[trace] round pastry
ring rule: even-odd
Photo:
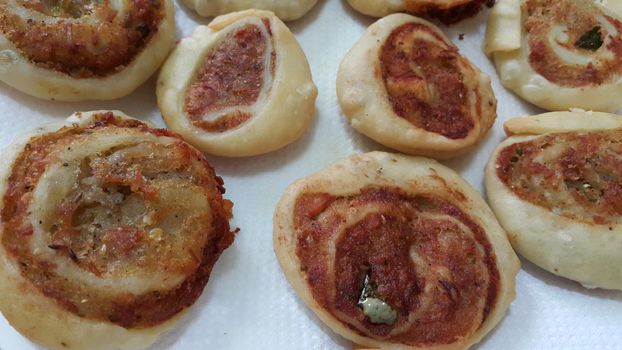
[[[499,0],[491,14],[486,37],[485,52],[493,58],[503,85],[531,103],[548,110],[566,110],[574,107],[589,110],[614,111],[622,107],[622,101],[619,97],[622,93],[622,22],[616,13],[604,6],[614,6],[608,2],[585,0]]]
[[[407,153],[439,158],[453,157],[470,149],[485,136],[496,118],[496,103],[489,77],[470,63],[441,31],[431,23],[406,14],[393,14],[372,24],[343,60],[340,66],[337,79],[337,93],[342,110],[355,129],[384,145]]]
[[[579,282],[589,288],[622,289],[622,182],[622,116],[603,113],[576,110],[569,112],[554,112],[526,118],[516,118],[506,122],[506,130],[510,137],[499,145],[493,154],[486,168],[486,186],[490,203],[515,249],[526,258],[544,269],[556,274]]]
[[[100,111],[73,114],[61,127],[42,128],[4,152],[0,172],[0,309],[11,325],[29,339],[51,349],[134,349],[146,347],[155,341],[159,334],[171,328],[182,312],[194,303],[207,283],[212,267],[220,255],[234,240],[228,222],[231,216],[232,203],[222,198],[223,182],[214,172],[203,155],[176,135],[162,129],[157,129],[117,112]]]
[[[404,12],[419,16],[429,17],[438,19],[447,25],[475,15],[482,9],[483,5],[491,6],[495,0],[347,0],[348,3],[356,10],[366,15],[377,17],[383,17],[393,13]]]
[[[6,0],[0,2],[0,81],[30,95],[46,99],[67,101],[115,99],[127,95],[149,78],[163,62],[173,45],[175,38],[174,8],[171,0],[112,0],[90,1],[69,0],[61,1],[27,0]]]
[[[207,26],[199,26],[191,36],[182,40],[162,68],[157,85],[158,104],[168,126],[202,151],[223,156],[247,156],[265,153],[281,148],[299,138],[310,123],[314,115],[317,93],[305,54],[288,28],[270,11],[248,10],[217,17]]]
[[[313,8],[318,0],[183,0],[183,3],[190,8],[195,10],[199,15],[211,17],[242,10],[253,9],[268,10],[273,12],[281,19],[285,21],[289,21],[298,19],[303,16]]]
[[[482,339],[502,318],[515,295],[515,277],[519,268],[519,262],[496,219],[479,194],[453,171],[432,160],[378,152],[353,156],[292,184],[279,202],[274,219],[274,249],[285,275],[298,294],[311,310],[335,332],[358,344],[368,347],[387,349],[465,349]]]

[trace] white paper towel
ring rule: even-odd
[[[225,180],[226,196],[235,202],[233,225],[242,228],[233,246],[226,251],[216,265],[207,287],[202,296],[176,329],[160,339],[153,349],[349,349],[352,345],[329,330],[299,300],[282,275],[272,249],[272,217],[275,206],[286,186],[294,180],[321,169],[339,159],[355,153],[387,149],[354,131],[341,114],[335,92],[335,78],[340,60],[373,20],[357,14],[342,0],[322,0],[305,18],[288,24],[307,54],[319,93],[315,122],[300,140],[284,149],[267,155],[243,159],[210,158],[211,163]],[[622,292],[590,291],[571,281],[556,277],[523,260],[523,268],[518,277],[517,298],[502,323],[475,349],[622,349]],[[119,109],[132,116],[152,121],[157,125],[164,126],[156,105],[154,77],[129,96],[116,101],[73,103],[49,102],[31,98],[0,83],[0,147],[4,148],[15,136],[46,122],[61,120],[77,110]],[[494,89],[499,103],[497,121],[488,137],[473,152],[445,163],[462,174],[481,193],[483,186],[483,168],[492,150],[504,138],[502,123],[510,117],[541,112],[536,108],[523,102],[501,86],[492,65],[481,50],[488,10],[477,17],[443,29],[460,48],[461,52],[492,77]],[[4,318],[0,317],[0,350],[29,350],[38,348],[11,328]],[[178,37],[189,35],[197,24],[207,24],[209,20],[198,16],[178,3],[177,16]],[[457,38],[464,33],[463,41]]]

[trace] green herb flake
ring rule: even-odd
[[[390,307],[387,303],[379,299],[375,298],[367,298],[361,305],[363,309],[364,314],[368,317],[371,323],[378,324],[385,324],[390,325],[394,324],[397,318],[397,312]]]
[[[575,46],[584,49],[593,51],[597,51],[603,44],[603,40],[601,32],[601,26],[596,26],[584,34],[575,42]]]
[[[397,319],[397,312],[387,303],[377,297],[377,286],[372,280],[371,282],[370,272],[368,272],[365,277],[363,288],[357,305],[362,308],[366,317],[368,317],[370,322],[376,324],[385,324],[390,325],[394,324]]]

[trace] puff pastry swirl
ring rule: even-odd
[[[234,241],[228,222],[231,216],[232,203],[222,198],[223,184],[202,154],[174,134],[128,117],[119,112],[101,111],[75,114],[62,125],[39,129],[4,153],[0,181],[0,309],[12,326],[32,340],[51,349],[140,349],[154,342],[159,334],[172,327],[176,319],[198,298],[206,284],[213,266],[223,250]]]
[[[553,112],[535,116],[511,119],[505,125],[509,137],[499,145],[492,155],[485,172],[486,187],[491,206],[508,234],[510,241],[517,252],[540,267],[553,273],[579,282],[587,287],[597,287],[609,289],[622,289],[622,253],[622,135],[622,117],[605,113],[574,110],[569,112]]]
[[[47,99],[67,101],[115,99],[127,95],[150,77],[165,59],[173,45],[175,34],[174,7],[171,0],[61,0],[56,1],[33,0],[8,0],[0,2],[0,81],[32,96]]]
[[[371,348],[394,349],[465,349],[477,342],[500,321],[514,296],[515,277],[520,265],[503,231],[482,198],[453,171],[432,160],[378,152],[348,157],[317,173],[297,181],[288,188],[277,206],[274,221],[274,249],[285,275],[303,301],[335,332],[358,344]]]
[[[337,93],[342,110],[355,129],[384,145],[410,154],[423,155],[435,158],[450,158],[465,152],[475,146],[486,134],[496,119],[496,102],[489,78],[458,52],[458,48],[434,25],[416,17],[404,14],[394,14],[384,18],[371,25],[342,61],[337,78]]]
[[[285,146],[300,137],[313,118],[317,93],[305,54],[288,28],[271,11],[247,10],[217,17],[207,26],[199,26],[191,36],[182,40],[162,68],[157,85],[158,103],[168,126],[202,151],[223,156],[250,156],[269,152]]]
[[[573,108],[612,112],[622,107],[622,103],[618,97],[622,94],[622,23],[618,1],[570,0],[548,1],[544,0],[499,0],[490,16],[485,46],[486,53],[492,57],[503,85],[531,103],[551,111]]]

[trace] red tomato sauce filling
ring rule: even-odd
[[[407,23],[394,30],[382,47],[380,57],[382,76],[393,109],[397,115],[419,128],[442,135],[450,139],[464,139],[474,127],[474,120],[469,114],[468,91],[463,81],[464,77],[460,67],[471,66],[459,53],[457,48],[447,42],[438,34],[426,25],[415,23]],[[424,32],[433,37],[434,41],[414,37],[416,32]],[[481,96],[477,96],[477,110],[481,113]]]
[[[94,78],[103,77],[116,73],[129,65],[146,46],[156,33],[164,17],[164,3],[160,1],[146,0],[130,0],[128,12],[123,18],[118,18],[116,10],[111,7],[110,0],[102,0],[100,4],[93,4],[93,1],[22,1],[17,4],[59,19],[57,23],[50,23],[21,18],[7,2],[0,4],[0,32],[16,45],[25,57],[41,67],[68,74],[75,78]],[[76,20],[74,17],[88,16],[94,16],[96,23]]]
[[[527,0],[523,6],[524,28],[527,34],[529,49],[529,62],[533,69],[551,82],[564,86],[575,87],[596,86],[617,79],[622,71],[622,22],[604,14],[596,5],[589,1],[564,0],[560,1],[536,0]],[[569,38],[563,41],[556,39],[556,43],[565,49],[572,52],[596,59],[587,64],[579,64],[567,62],[560,57],[551,46],[549,39],[549,34],[558,24],[567,27],[564,32]],[[598,27],[603,45],[594,52],[576,45],[583,35]],[[598,16],[603,16],[608,23],[615,29],[618,33],[608,33],[606,28],[598,21]],[[611,52],[611,57],[603,52],[607,50]]]
[[[95,121],[86,126],[64,127],[58,131],[33,137],[13,163],[0,214],[4,229],[1,243],[19,268],[22,276],[47,296],[56,300],[59,305],[81,317],[112,322],[126,328],[150,327],[164,322],[194,303],[207,283],[212,267],[220,255],[233,241],[233,235],[229,228],[232,204],[221,197],[224,192],[223,181],[216,176],[204,156],[169,131],[151,128],[139,121],[121,119],[110,113],[97,115]],[[30,250],[29,243],[33,237],[34,229],[30,221],[30,206],[33,200],[33,190],[48,167],[59,162],[55,153],[61,143],[69,151],[72,146],[71,140],[112,129],[134,129],[147,134],[172,137],[174,142],[163,145],[143,143],[125,150],[118,159],[99,154],[89,161],[83,161],[80,172],[91,175],[82,177],[73,194],[63,199],[57,207],[56,220],[49,225],[48,249],[60,259],[69,259],[75,266],[98,277],[115,276],[117,268],[157,270],[160,263],[175,273],[183,273],[185,277],[181,283],[170,289],[154,290],[138,295],[106,290],[64,277],[57,272],[55,264],[43,260]],[[147,239],[148,233],[132,224],[130,211],[117,212],[122,204],[150,212],[154,208],[153,222],[159,222],[166,213],[157,212],[159,195],[169,181],[188,182],[188,186],[194,186],[205,191],[211,213],[206,213],[206,222],[211,218],[211,227],[193,222],[189,224],[197,229],[190,237],[203,237],[203,246],[197,246],[197,241],[185,242],[183,237],[168,237],[169,241]],[[193,258],[169,256],[167,244],[181,244],[190,247],[187,254],[194,254]],[[102,214],[110,225],[102,227],[97,224]],[[105,201],[111,201],[110,209],[106,209]],[[109,217],[121,220],[117,225]]]
[[[496,161],[498,177],[510,190],[523,199],[569,218],[596,224],[610,224],[622,222],[622,130],[587,133],[562,133],[543,136],[531,141],[516,143],[506,147],[500,152]]]
[[[247,24],[231,32],[213,49],[205,57],[196,77],[196,81],[188,87],[185,100],[185,111],[194,125],[209,132],[222,133],[236,128],[249,120],[253,115],[249,112],[238,110],[230,111],[218,116],[213,120],[206,120],[205,115],[237,107],[250,106],[257,102],[264,85],[264,74],[266,69],[264,61],[269,46],[260,27],[252,24]],[[272,60],[271,74],[274,74],[276,55],[274,48],[271,54]],[[269,35],[272,35],[269,20],[263,20]]]
[[[427,346],[452,343],[478,329],[497,300],[499,277],[495,255],[483,229],[457,207],[446,201],[424,196],[411,197],[394,188],[369,187],[359,194],[348,197],[337,197],[324,193],[304,194],[296,203],[294,220],[297,237],[296,253],[315,300],[334,316],[353,330],[365,336],[413,346]],[[397,321],[393,324],[372,323],[357,304],[367,274],[377,288],[376,294],[397,312]],[[375,208],[360,220],[344,226],[351,212],[364,210],[370,206]],[[334,255],[330,252],[329,240],[335,243]],[[408,320],[414,315],[414,323]]]

